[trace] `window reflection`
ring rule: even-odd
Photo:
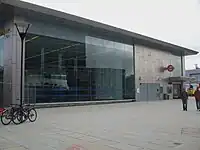
[[[134,63],[133,58],[133,46],[125,44],[110,41],[87,36],[86,39],[86,43],[87,67],[99,69],[99,68],[103,68],[103,72],[101,76],[97,75],[96,76],[97,81],[96,81],[103,91],[104,89],[104,93],[108,93],[109,96],[105,99],[113,99],[119,99],[134,98],[134,84],[135,86],[134,79],[134,73],[133,69]],[[101,99],[105,96],[101,96],[101,94],[97,94]],[[113,86],[109,86],[111,82]],[[105,43],[102,46],[101,43]],[[107,71],[111,69],[111,72]],[[102,84],[102,81],[106,81],[104,82]],[[109,74],[107,77],[107,73]]]
[[[26,57],[25,61],[26,77],[26,96],[29,102],[45,103],[54,102],[84,101],[93,100],[120,100],[130,98],[130,99],[134,98],[134,87],[133,56],[133,46],[115,42],[91,37],[85,36],[85,43],[81,43],[79,42],[59,39],[29,34],[27,39],[34,39],[32,40],[27,40],[26,45]]]

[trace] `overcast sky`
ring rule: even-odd
[[[37,4],[69,13],[111,25],[129,30],[135,32],[156,38],[162,40],[190,48],[200,51],[200,0],[98,0],[55,0],[23,0],[25,1]],[[186,69],[190,69],[194,68],[194,64],[200,64],[200,55],[195,56],[191,56],[186,58]]]

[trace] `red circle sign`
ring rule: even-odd
[[[171,72],[174,70],[174,66],[172,65],[168,65],[167,69],[170,73]]]

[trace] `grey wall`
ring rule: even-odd
[[[3,55],[4,47],[4,42],[5,36],[0,36],[0,107],[3,107],[3,72],[2,68],[4,63],[3,62],[3,57],[4,59]]]
[[[136,76],[135,74],[136,89],[139,88],[140,88],[140,83],[158,83],[162,86],[164,91],[162,92],[166,92],[168,84],[169,83],[165,80],[163,79],[170,77],[177,76],[181,76],[181,58],[182,57],[173,55],[170,53],[159,50],[146,47],[145,46],[135,45],[135,68]],[[173,72],[163,71],[165,72],[160,71],[161,66],[162,67],[166,67],[171,64],[175,67],[175,70]],[[140,99],[140,94],[136,92],[136,99]],[[171,100],[172,98],[172,93],[170,96]],[[138,79],[141,78],[141,80]]]

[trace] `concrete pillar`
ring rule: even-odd
[[[5,28],[10,29],[10,32],[4,41],[4,81],[5,83],[3,88],[4,94],[4,105],[8,105],[12,103],[15,104],[19,104],[20,102],[20,86],[21,66],[21,40],[17,32],[16,28],[14,24],[14,20],[10,20],[12,21],[7,22],[5,26]],[[25,53],[24,56],[25,58]],[[24,71],[24,66],[23,69]]]
[[[3,53],[4,49],[4,39],[5,37],[4,36],[0,36],[0,108],[3,107],[3,54],[4,52]]]

